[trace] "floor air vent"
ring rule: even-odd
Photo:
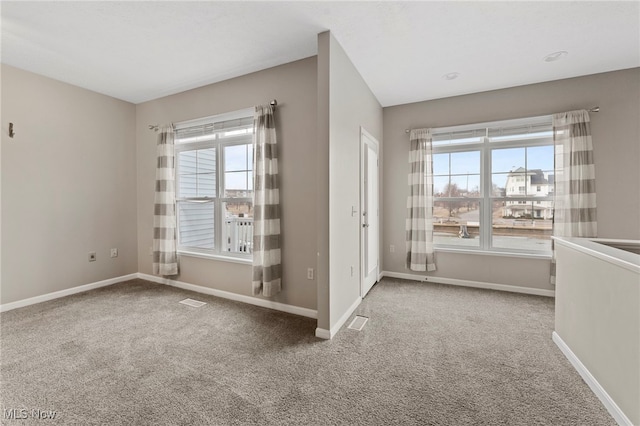
[[[202,302],[188,298],[178,302],[192,307],[198,308],[206,304],[206,302]]]
[[[368,317],[360,316],[356,315],[355,317],[347,328],[356,330],[361,331],[365,325],[369,318]]]

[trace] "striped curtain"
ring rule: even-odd
[[[157,144],[157,161],[154,205],[153,236],[153,274],[165,276],[178,275],[178,265],[176,245],[176,212],[175,189],[175,165],[174,142],[174,130],[172,126],[166,126],[159,129]]]
[[[560,237],[597,237],[595,173],[589,115],[586,110],[580,110],[553,115],[553,127],[555,150],[555,199],[553,229],[553,235]],[[552,255],[551,275],[551,282],[555,284],[555,248]]]
[[[254,177],[254,224],[253,247],[253,272],[252,287],[253,295],[273,296],[281,291],[281,264],[280,219],[277,146],[273,106],[256,106],[254,118],[254,159],[253,163]]]
[[[409,193],[407,202],[406,237],[406,266],[413,271],[436,271],[433,241],[433,181],[432,158],[432,138],[430,129],[416,129],[411,131],[410,136],[409,169],[408,177]]]

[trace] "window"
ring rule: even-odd
[[[176,124],[175,148],[176,154],[176,194],[178,218],[178,251],[243,258],[249,258],[252,251],[253,229],[253,109]]]
[[[552,232],[554,177],[554,152],[551,117],[538,117],[529,119],[515,120],[433,130],[434,231],[434,242],[437,248],[450,248],[518,253],[549,254],[551,249],[550,239]]]

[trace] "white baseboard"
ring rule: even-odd
[[[138,278],[195,292],[210,295],[263,307],[293,314],[310,318],[317,319],[317,311],[310,309],[268,300],[210,288],[174,280],[162,277],[150,275],[142,273],[137,273]]]
[[[552,334],[552,339],[587,384],[620,426],[633,426],[632,422],[629,419],[590,372],[555,331]]]
[[[316,328],[316,337],[329,340],[334,337],[360,304],[362,302],[362,298],[358,297],[342,316],[338,320],[334,326],[329,330],[324,329],[320,328]]]
[[[387,277],[427,282],[431,282],[443,284],[486,289],[487,289],[527,294],[550,297],[555,297],[555,291],[551,290],[539,289],[528,287],[524,287],[501,284],[474,281],[448,278],[427,276],[423,275],[385,271],[383,271],[383,276]]]
[[[3,312],[31,305],[59,298],[91,290],[121,282],[138,278],[138,273],[127,275],[96,282],[78,286],[71,288],[58,291],[13,302],[0,305],[0,312]]]
[[[315,333],[316,337],[327,340],[330,340],[332,337],[330,330],[325,329],[321,328],[316,328],[316,329]]]

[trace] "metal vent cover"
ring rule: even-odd
[[[206,302],[203,302],[188,298],[178,302],[195,308],[198,308],[206,304]]]
[[[348,326],[347,328],[355,330],[361,331],[367,322],[369,318],[367,317],[356,315],[352,321]]]

